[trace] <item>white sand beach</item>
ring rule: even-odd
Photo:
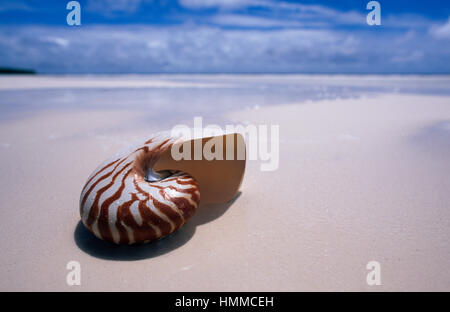
[[[5,291],[142,291],[450,291],[450,108],[449,77],[376,77],[240,76],[194,77],[184,76],[100,77],[37,77],[0,77],[0,194],[3,199],[0,208],[0,290]],[[259,161],[248,161],[240,195],[228,204],[201,205],[192,219],[178,232],[155,243],[139,246],[117,246],[98,240],[79,223],[79,197],[82,188],[92,170],[119,149],[154,132],[168,130],[180,123],[192,124],[193,116],[203,116],[206,123],[277,124],[280,130],[280,161],[278,170],[262,173]],[[67,263],[73,260],[81,264],[81,286],[70,286],[66,284]],[[367,263],[373,260],[381,265],[381,286],[370,286],[366,283]]]

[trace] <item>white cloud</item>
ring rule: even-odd
[[[257,1],[251,0],[179,0],[179,3],[183,6],[187,8],[194,9],[198,9],[219,8],[223,8],[230,9],[246,7],[252,5]]]
[[[449,19],[446,23],[442,25],[438,25],[431,27],[430,31],[432,35],[436,38],[441,39],[450,39],[450,17]]]
[[[238,14],[221,14],[213,16],[208,20],[215,25],[227,26],[244,27],[257,27],[261,28],[272,27],[299,27],[302,25],[300,22],[293,20],[284,20],[269,18],[260,17],[248,15]]]
[[[257,7],[269,9],[271,13],[264,16],[240,16],[236,15],[222,16],[220,15],[215,17],[219,25],[228,25],[235,21],[237,26],[254,26],[261,25],[266,28],[268,24],[280,25],[280,16],[282,16],[285,24],[289,23],[296,26],[299,24],[314,26],[324,26],[333,23],[356,25],[354,24],[365,25],[366,21],[366,15],[353,11],[345,12],[319,5],[304,4],[279,1],[261,0],[180,0],[180,4],[185,7],[192,9],[200,9],[217,8],[228,11],[236,11],[234,10],[250,7]]]
[[[366,21],[366,15],[355,11],[350,11],[346,12],[330,8],[325,6],[312,4],[306,4],[286,2],[275,2],[264,0],[258,1],[258,5],[268,8],[273,12],[277,14],[283,13],[283,15],[289,18],[297,20],[301,22],[316,23],[319,21],[326,24],[334,23],[356,25],[364,25]]]
[[[181,0],[181,4],[192,9],[219,8],[219,11],[213,15],[199,16],[195,19],[197,23],[210,24],[221,26],[246,27],[256,28],[285,27],[297,28],[301,26],[315,28],[328,28],[332,25],[353,25],[366,26],[366,15],[353,11],[343,12],[319,5],[308,5],[281,1],[277,2],[265,0],[245,0],[241,1],[229,0]],[[256,13],[243,13],[241,8],[253,7],[263,9]]]
[[[71,42],[67,39],[59,37],[54,37],[50,36],[48,37],[44,37],[40,40],[42,40],[42,42],[47,42],[58,46],[64,48],[68,47],[70,43]]]

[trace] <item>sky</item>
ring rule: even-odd
[[[0,67],[15,67],[33,69],[40,73],[56,74],[119,73],[266,73],[387,74],[450,74],[450,2],[439,0],[379,0],[381,11],[381,25],[369,26],[366,21],[368,0],[328,0],[324,1],[256,0],[93,0],[78,1],[81,7],[81,26],[68,26],[66,19],[68,13],[66,0],[0,0]]]

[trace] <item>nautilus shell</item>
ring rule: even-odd
[[[173,171],[162,173],[157,173],[152,170],[153,165],[163,152],[170,148],[176,139],[160,136],[156,136],[138,146],[123,152],[101,164],[90,176],[83,189],[80,198],[80,213],[82,222],[93,234],[99,238],[119,244],[129,244],[150,242],[168,235],[181,227],[195,212],[199,204],[200,198],[199,185],[193,177],[181,171]]]

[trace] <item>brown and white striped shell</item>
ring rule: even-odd
[[[99,238],[119,244],[129,244],[150,242],[168,235],[180,228],[195,212],[199,204],[200,196],[199,187],[196,181],[186,173],[180,172],[172,172],[172,175],[155,182],[148,182],[146,176],[162,152],[172,146],[174,139],[157,136],[147,141],[142,145],[121,153],[114,158],[106,161],[102,164],[91,174],[82,191],[80,198],[80,213],[82,222],[93,234]]]

